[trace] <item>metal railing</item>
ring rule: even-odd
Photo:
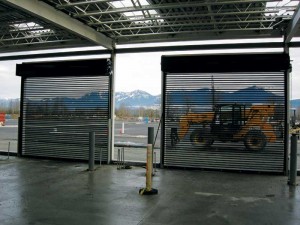
[[[119,143],[114,145],[115,149],[116,152],[117,150],[117,156],[115,160],[113,160],[113,163],[117,164],[117,168],[120,169],[125,168],[130,166],[128,165],[144,165],[146,162],[146,160],[141,160],[143,159],[137,160],[133,160],[126,157],[126,161],[125,159],[126,151],[128,154],[128,151],[126,150],[133,149],[142,149],[146,151],[143,151],[145,158],[146,156],[146,154],[147,144],[141,144],[135,145],[123,143],[121,144]],[[160,150],[160,147],[154,147],[153,158],[153,170],[155,173],[158,164],[160,163],[158,162],[157,161],[157,151],[154,150]]]

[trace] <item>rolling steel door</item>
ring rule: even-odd
[[[235,58],[231,61],[230,56],[226,59],[227,63],[223,62],[225,56],[209,56],[207,60],[204,56],[180,58],[172,57],[163,57],[162,63],[163,77],[163,128],[163,162],[164,166],[235,170],[248,171],[284,172],[286,164],[285,136],[286,96],[286,70],[289,64],[286,56],[279,55],[274,57],[282,57],[282,67],[276,68],[262,64],[272,61],[265,58],[257,65],[247,66],[250,61]],[[216,63],[215,67],[203,66],[201,69],[202,63],[208,64],[212,62]],[[253,56],[257,61],[260,56]]]
[[[32,156],[81,160],[87,160],[89,148],[89,132],[94,130],[96,139],[95,152],[95,159],[100,161],[100,153],[102,161],[107,161],[108,157],[108,129],[110,93],[110,74],[107,63],[109,61],[105,60],[75,61],[67,61],[65,66],[63,62],[57,63],[44,63],[22,64],[17,66],[21,67],[17,71],[22,77],[22,112],[21,143],[20,150],[22,155],[27,156]],[[49,67],[50,72],[45,70]]]

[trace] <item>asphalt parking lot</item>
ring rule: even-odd
[[[115,143],[116,147],[114,149],[113,159],[117,159],[118,149],[123,148],[119,146],[124,146],[125,156],[125,161],[146,162],[146,147],[140,147],[142,146],[146,146],[147,142],[147,137],[148,127],[154,127],[154,136],[157,136],[155,144],[156,149],[155,150],[156,162],[160,162],[160,129],[158,133],[157,131],[159,124],[158,122],[146,124],[142,122],[124,122],[124,133],[122,133],[122,125],[123,121],[115,121]],[[11,119],[6,120],[6,126],[0,128],[0,152],[7,152],[8,150],[13,153],[17,153],[18,127],[17,120]],[[300,171],[300,141],[298,141],[298,167]],[[136,147],[130,147],[134,145]]]

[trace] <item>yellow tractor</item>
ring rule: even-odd
[[[178,129],[171,129],[171,144],[172,146],[176,145],[178,141],[183,140],[188,133],[190,133],[190,140],[193,145],[201,144],[207,147],[211,146],[216,141],[228,142],[229,141],[234,142],[243,141],[247,150],[258,151],[263,150],[268,142],[274,142],[277,140],[278,132],[278,128],[281,124],[280,120],[274,119],[275,115],[275,105],[254,105],[249,108],[242,104],[219,104],[214,106],[213,112],[199,113],[188,113],[180,118]],[[279,127],[279,132],[283,135],[283,129]]]

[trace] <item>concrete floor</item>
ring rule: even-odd
[[[91,225],[95,224],[112,225],[165,225],[169,224],[180,225],[202,224],[207,225],[231,224],[244,225],[300,225],[300,187],[289,187],[286,183],[288,177],[275,175],[250,174],[223,172],[212,172],[192,170],[174,170],[168,169],[158,170],[153,179],[153,186],[158,189],[158,195],[152,196],[142,196],[138,194],[139,189],[145,186],[145,169],[136,166],[130,170],[119,170],[113,165],[104,165],[93,172],[86,171],[87,164],[16,158],[12,157],[8,160],[0,155],[0,225],[56,225],[60,224],[67,225]]]

